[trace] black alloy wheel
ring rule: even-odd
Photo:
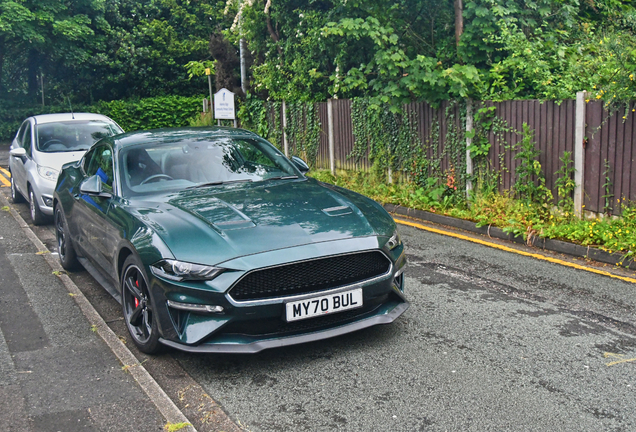
[[[78,262],[74,248],[68,232],[64,215],[59,204],[55,206],[54,217],[57,251],[62,267],[67,270],[72,270],[76,269],[79,263]]]
[[[25,200],[21,193],[17,191],[15,184],[13,175],[12,174],[10,179],[11,189],[11,198],[13,203],[21,203],[25,201]]]
[[[143,352],[149,354],[154,354],[159,352],[162,347],[159,342],[159,332],[146,278],[143,271],[141,270],[142,266],[133,255],[129,256],[124,264],[124,269],[121,281],[122,305],[124,317],[128,330],[136,346]]]

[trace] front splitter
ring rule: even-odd
[[[159,341],[166,346],[182,351],[194,353],[250,354],[257,353],[266,349],[276,348],[327,339],[353,332],[377,325],[384,324],[390,324],[409,308],[410,304],[406,301],[397,305],[385,314],[377,315],[327,330],[292,336],[260,340],[248,343],[217,343],[203,344],[194,346],[182,344],[160,338]]]

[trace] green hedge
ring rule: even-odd
[[[103,114],[113,119],[126,131],[142,130],[166,127],[172,127],[189,126],[191,118],[200,113],[201,109],[203,96],[186,97],[182,96],[167,96],[133,100],[120,100],[108,102],[100,101],[91,105],[76,105],[72,107],[75,112],[90,112]],[[69,112],[69,105],[35,106],[17,108],[0,104],[0,141],[10,141],[15,135],[22,121],[29,116],[41,114]]]

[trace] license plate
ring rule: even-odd
[[[353,290],[337,293],[286,303],[286,318],[288,322],[310,318],[323,315],[362,307],[363,302],[362,289],[358,288]]]

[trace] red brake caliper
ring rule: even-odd
[[[135,297],[134,302],[135,300],[135,307],[136,309],[139,305],[139,299]],[[136,283],[137,288],[139,288],[139,284],[138,280],[134,283]]]

